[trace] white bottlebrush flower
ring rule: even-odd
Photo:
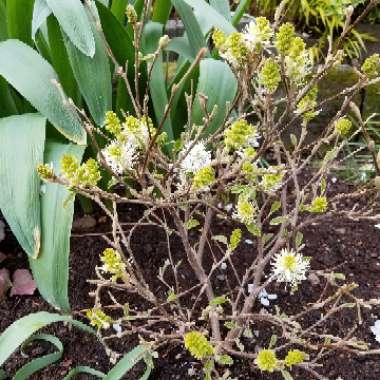
[[[380,343],[380,320],[376,320],[374,325],[370,327],[371,331],[374,335],[375,336],[375,340],[379,343]]]
[[[266,47],[270,45],[270,40],[273,35],[273,29],[269,28],[262,29],[256,22],[252,21],[247,25],[244,31],[244,37],[247,43],[251,50],[255,50],[259,46],[264,46]]]
[[[283,282],[291,284],[291,286],[295,286],[302,281],[306,279],[306,273],[310,266],[309,261],[303,257],[303,255],[293,250],[283,249],[275,256],[273,264],[273,274],[276,278],[278,282]]]
[[[377,224],[373,226],[376,227],[374,228],[380,229],[380,223]]]
[[[180,157],[186,155],[183,159],[180,165],[181,169],[187,173],[195,173],[211,164],[211,153],[205,149],[206,147],[203,141],[199,141],[193,146],[189,152],[188,151],[193,144],[193,142],[188,142],[182,150]]]
[[[113,142],[103,149],[102,153],[107,163],[110,167],[115,173],[120,174],[127,170],[132,170],[135,164],[137,157],[137,150],[135,145],[132,140],[127,140],[127,142],[121,145],[118,141]]]

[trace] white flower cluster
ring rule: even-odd
[[[295,286],[299,283],[306,279],[306,274],[310,267],[309,260],[305,259],[302,254],[298,253],[294,250],[282,249],[275,257],[272,266],[272,272],[274,277],[276,277],[277,281],[281,282]]]
[[[180,164],[180,168],[187,173],[195,173],[201,169],[210,166],[211,162],[211,153],[205,149],[207,148],[202,140],[193,145],[193,141],[189,141],[184,147],[181,152],[180,157],[185,156]]]
[[[273,30],[269,28],[265,29],[259,27],[259,25],[255,22],[251,21],[245,29],[243,33],[245,39],[250,50],[255,51],[259,46],[270,47],[270,40],[273,35]]]
[[[140,153],[144,148],[148,146],[150,137],[149,132],[149,128],[147,124],[144,120],[138,120],[134,118],[130,120],[136,121],[132,124],[127,122],[123,124],[123,130],[120,137],[116,140],[113,141],[102,150],[103,155],[107,163],[112,170],[114,172],[120,175],[127,171],[133,170]]]
[[[136,162],[138,154],[136,145],[132,141],[128,140],[125,144],[120,144],[117,140],[108,145],[102,152],[107,163],[112,171],[120,175],[125,171],[132,170]]]

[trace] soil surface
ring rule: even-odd
[[[374,221],[353,221],[339,217],[308,227],[304,232],[305,247],[303,251],[304,255],[312,257],[312,269],[323,269],[334,268],[338,272],[344,273],[347,279],[360,285],[355,294],[362,298],[380,298],[380,230],[374,226]],[[71,243],[70,290],[70,297],[73,310],[79,311],[93,306],[93,298],[88,295],[92,288],[86,280],[95,277],[94,268],[99,262],[99,253],[107,246],[98,233],[110,230],[103,217],[95,213],[93,217],[97,225],[91,220],[86,220],[87,230],[74,230]],[[31,377],[31,379],[61,380],[69,370],[78,365],[87,365],[106,373],[112,367],[102,345],[93,337],[78,330],[61,324],[57,324],[44,330],[57,335],[64,345],[64,355],[62,360]],[[334,352],[325,359],[322,374],[332,380],[380,380],[380,356],[356,357],[346,353]],[[180,380],[202,379],[202,368],[180,347],[166,346],[160,353],[160,358],[155,361],[155,368],[150,379],[163,380]],[[16,319],[30,313],[44,310],[53,311],[37,293],[33,296],[13,296],[0,301],[0,333]],[[136,238],[134,244],[138,250],[148,276],[150,268],[156,268],[163,263],[160,251],[165,248],[166,242],[159,232],[144,230]],[[296,312],[303,305],[317,300],[325,284],[312,284],[306,281],[292,297],[279,288],[267,289],[279,296],[277,303],[286,313]],[[0,243],[0,251],[7,255],[7,259],[0,264],[0,268],[5,267],[11,270],[28,267],[25,255],[10,232],[7,228],[5,240]],[[371,348],[380,348],[370,330],[375,320],[380,318],[380,307],[363,311],[363,324],[357,328],[356,336],[367,341]],[[250,363],[237,361],[231,369],[231,377],[238,379],[281,380],[281,374],[262,374],[252,369]],[[346,333],[351,326],[354,316],[349,312],[332,321],[331,329]],[[4,368],[9,377],[28,360],[17,351],[7,362]],[[43,344],[35,344],[26,351],[30,357],[39,356],[51,351],[50,347]],[[242,243],[235,257],[241,257],[241,265],[244,266],[244,258],[254,248],[250,245]],[[267,345],[271,334],[261,336],[248,343],[251,347]],[[136,342],[132,340],[123,340],[114,347],[120,350],[129,351]],[[309,380],[314,378],[305,372],[292,372],[294,380]],[[126,222],[134,219],[141,210],[127,209],[124,216]],[[139,376],[139,367],[124,378],[130,380],[137,380]],[[83,374],[77,379],[93,379]],[[274,303],[268,308],[273,311]]]

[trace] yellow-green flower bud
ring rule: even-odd
[[[195,189],[202,189],[211,185],[215,182],[215,170],[211,166],[207,166],[197,171],[194,176],[193,181],[193,185]]]
[[[121,123],[118,117],[114,112],[110,111],[108,111],[105,116],[105,129],[116,136],[120,134],[121,132],[122,126],[121,128]]]
[[[223,31],[222,31],[219,29],[215,29],[213,32],[212,36],[213,42],[215,46],[217,49],[221,49],[224,44],[226,41],[226,36]]]
[[[37,171],[38,173],[41,178],[42,179],[47,181],[52,179],[53,177],[54,179],[54,171],[52,167],[46,164],[41,164],[37,166]]]
[[[138,16],[134,7],[132,4],[128,4],[126,8],[126,15],[129,23],[133,25],[137,23],[138,19]]]
[[[301,53],[305,51],[306,45],[302,38],[298,37],[293,38],[291,42],[290,48],[288,54],[290,57],[294,59],[297,58],[301,55]]]
[[[76,177],[77,172],[79,167],[79,161],[72,155],[65,154],[61,159],[60,163],[62,175],[69,181],[72,182]]]
[[[103,329],[108,329],[110,326],[112,322],[112,318],[104,313],[101,309],[97,308],[95,308],[87,310],[86,315],[90,322],[90,325],[96,327],[98,330]]]
[[[259,82],[269,93],[273,93],[277,90],[278,86],[281,81],[280,67],[276,61],[272,58],[265,59],[265,61],[259,74]]]
[[[269,349],[264,349],[259,352],[255,361],[256,364],[261,371],[272,372],[276,369],[277,369],[279,363],[278,362],[276,355],[274,351]]]
[[[341,137],[345,138],[349,136],[352,130],[352,122],[347,118],[339,118],[335,123],[335,130]]]
[[[103,263],[102,270],[105,272],[112,274],[111,280],[116,281],[125,277],[125,265],[119,252],[111,248],[106,248],[103,252],[100,258],[102,263]]]
[[[248,145],[253,145],[253,146],[257,145],[257,139],[258,137],[257,132],[257,128],[243,119],[241,119],[234,122],[224,133],[224,143],[228,148],[237,150],[242,148]]]
[[[243,224],[248,225],[254,223],[257,211],[257,209],[255,205],[247,199],[247,197],[243,195],[240,195],[236,206],[236,216]]]
[[[278,33],[276,35],[275,45],[277,49],[282,55],[286,55],[291,47],[292,40],[296,37],[294,25],[288,22],[289,23],[282,24],[279,29]]]
[[[204,359],[214,354],[214,349],[205,336],[199,332],[193,331],[185,334],[184,338],[184,342],[186,349],[190,352],[192,356],[199,360]]]
[[[380,58],[379,54],[374,54],[366,59],[363,64],[361,68],[364,74],[366,74],[368,78],[372,79],[378,77],[380,74]]]
[[[324,213],[327,211],[328,205],[328,201],[326,197],[324,196],[318,196],[320,197],[316,197],[312,202],[311,205],[307,207],[307,209],[309,212],[316,213]]]
[[[227,59],[228,59],[239,66],[243,65],[247,63],[249,51],[243,36],[240,32],[235,32],[228,36],[224,45],[226,52]]]
[[[91,158],[91,159],[87,160],[86,163],[82,164],[77,171],[75,182],[74,184],[79,184],[85,186],[96,186],[99,181],[101,177],[98,164],[95,160]]]
[[[291,367],[294,365],[296,365],[302,363],[306,358],[306,354],[303,352],[299,350],[295,349],[296,350],[290,350],[287,354],[284,361],[286,366]]]
[[[266,192],[273,192],[279,190],[281,187],[282,182],[284,175],[283,171],[280,169],[273,168],[274,170],[270,169],[269,173],[264,174],[262,178],[261,185]]]
[[[307,122],[311,121],[317,114],[318,113],[314,111],[314,108],[318,105],[317,101],[318,93],[318,87],[314,86],[299,102],[297,105],[297,113],[302,114],[303,114],[303,119],[306,123]]]

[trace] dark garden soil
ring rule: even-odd
[[[312,257],[312,269],[333,269],[346,275],[347,279],[360,285],[355,294],[363,298],[380,298],[380,230],[374,227],[375,222],[367,221],[358,222],[336,217],[322,223],[313,225],[304,231],[305,241],[304,255]],[[95,214],[96,226],[85,230],[74,230],[71,246],[70,289],[70,297],[73,310],[78,311],[92,306],[92,298],[88,295],[92,288],[85,280],[94,277],[94,269],[98,262],[99,253],[105,248],[105,241],[96,233],[107,231],[109,227],[101,216]],[[95,338],[76,329],[58,324],[45,330],[53,333],[61,339],[64,345],[64,356],[62,360],[35,375],[30,379],[62,379],[69,370],[78,365],[88,365],[106,373],[111,367],[105,351]],[[322,372],[330,380],[380,380],[380,357],[355,357],[346,353],[334,352],[324,360]],[[188,356],[181,346],[166,346],[160,353],[160,358],[155,361],[155,369],[150,378],[155,380],[188,379],[202,379],[202,371],[200,366]],[[38,294],[31,296],[13,296],[0,301],[0,332],[17,319],[27,314],[43,310],[53,311]],[[134,244],[139,253],[146,275],[150,275],[150,268],[155,270],[163,264],[162,251],[166,249],[166,242],[158,230],[143,230],[136,236]],[[300,310],[301,306],[318,299],[324,284],[305,282],[294,296],[287,295],[280,287],[268,290],[279,295],[278,304],[285,312],[290,313]],[[0,243],[0,251],[9,256],[0,266],[4,266],[11,270],[28,267],[23,253],[11,233],[7,230],[6,239]],[[369,310],[363,310],[363,324],[359,326],[356,335],[370,343],[370,348],[380,348],[380,344],[376,343],[370,329],[376,319],[380,318],[380,308]],[[280,380],[281,376],[277,374],[265,375],[251,369],[250,363],[235,361],[235,365],[231,368],[232,377],[237,379]],[[348,312],[331,321],[330,328],[334,331],[343,333],[348,332],[352,325],[353,316],[352,312]],[[17,351],[7,362],[4,369],[10,376],[28,360]],[[271,335],[270,331],[243,343],[252,349],[256,346],[266,346]],[[253,249],[251,245],[241,243],[241,247],[233,256],[238,257],[243,268]],[[42,344],[36,345],[26,351],[33,357],[48,353],[50,348]],[[120,350],[129,351],[136,342],[123,340],[113,347]],[[127,209],[124,216],[125,221],[132,220],[140,210]],[[292,372],[295,380],[312,379],[306,372]],[[138,368],[124,378],[130,380],[137,380],[139,376]],[[184,280],[191,282],[191,272],[184,274]],[[224,282],[219,275],[219,287],[223,290]],[[182,248],[178,243],[174,249],[181,253]],[[214,234],[224,227],[216,225]],[[157,281],[157,291],[164,290]],[[86,375],[79,379],[92,379]]]

